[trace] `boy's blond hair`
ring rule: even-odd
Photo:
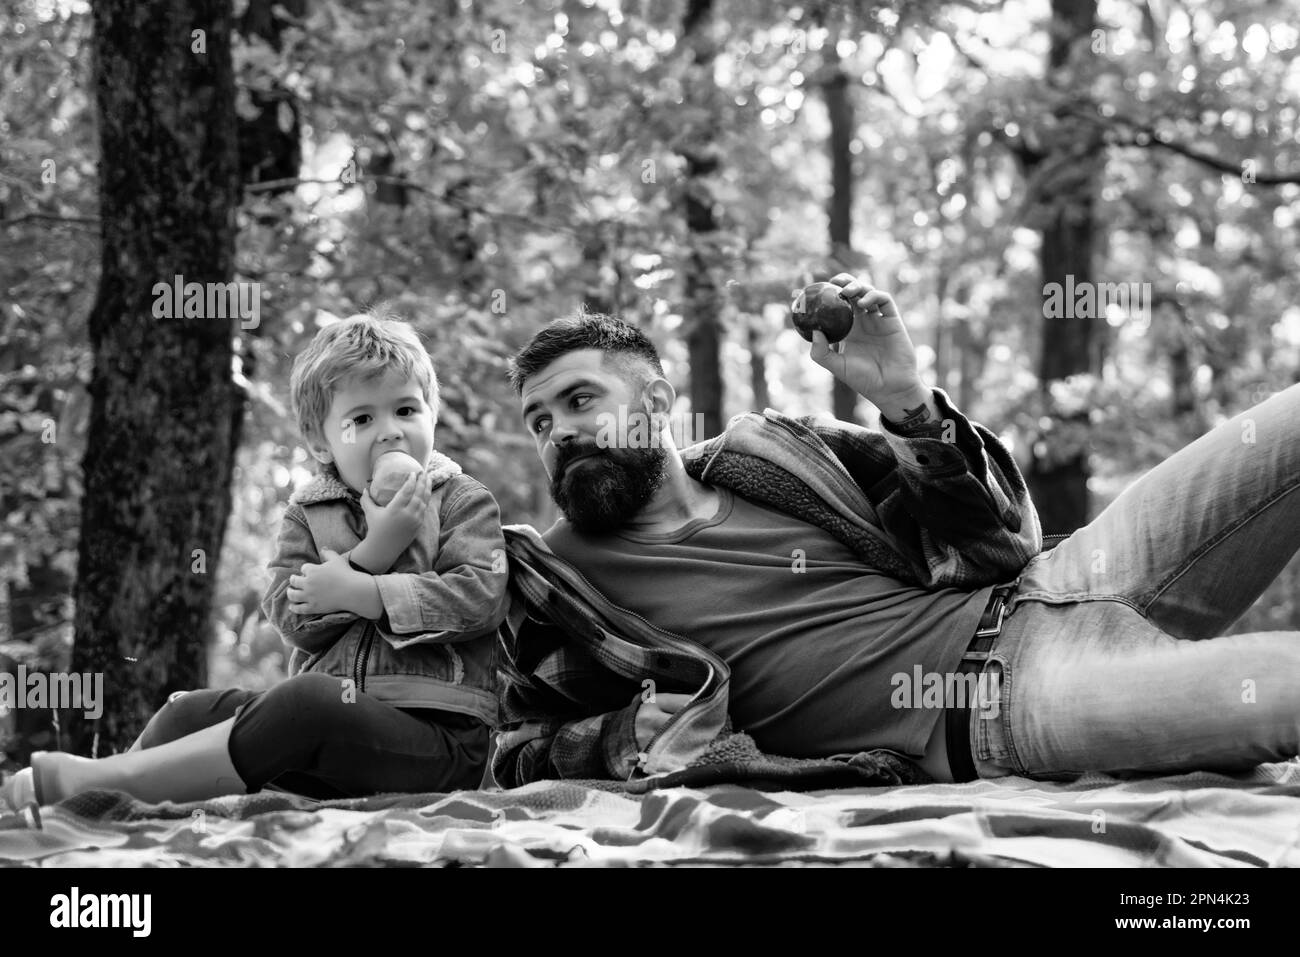
[[[394,371],[407,379],[414,374],[436,421],[440,408],[440,390],[434,366],[418,335],[410,325],[381,308],[353,315],[322,328],[294,361],[290,384],[292,408],[302,435],[309,442],[324,442],[323,423],[328,414],[335,391],[354,381],[366,381]]]

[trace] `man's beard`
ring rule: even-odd
[[[666,451],[658,445],[647,448],[602,448],[593,444],[576,448],[565,447],[560,450],[550,488],[552,498],[575,530],[587,534],[603,534],[619,530],[641,511],[661,485],[664,477],[667,457]],[[575,465],[569,464],[585,455],[590,457]]]

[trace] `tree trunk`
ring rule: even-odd
[[[83,470],[85,489],[77,582],[73,671],[103,674],[104,712],[98,722],[83,718],[80,710],[62,713],[70,750],[88,753],[96,736],[98,754],[124,748],[170,692],[204,684],[204,649],[215,578],[230,502],[230,480],[245,407],[231,376],[232,340],[238,331],[236,318],[222,318],[204,296],[203,316],[154,318],[171,300],[154,292],[155,283],[224,283],[232,279],[239,178],[230,40],[232,14],[228,0],[101,0],[94,5],[94,74],[101,152],[102,274],[88,329],[95,358],[90,390],[93,406]]]
[[[588,311],[598,313],[613,315],[615,308],[611,289],[604,276],[608,251],[603,223],[589,223],[586,228],[582,243],[582,273],[584,289],[583,300]]]
[[[245,185],[298,178],[301,166],[300,121],[297,101],[292,92],[276,82],[272,91],[249,90],[251,103],[260,111],[255,118],[238,117],[238,147],[241,181]],[[282,47],[281,34],[288,21],[275,13],[273,7],[281,7],[294,20],[302,20],[306,11],[306,0],[251,0],[238,23],[238,31],[246,38],[258,37],[266,41],[278,54]],[[291,192],[294,188],[291,184],[271,188],[272,193]]]
[[[832,30],[824,47],[826,51],[825,76],[822,84],[826,101],[830,126],[829,147],[832,177],[832,191],[828,209],[831,250],[835,271],[850,270],[854,261],[851,242],[851,223],[853,196],[852,157],[850,146],[854,133],[853,107],[848,92],[849,78],[841,66],[837,50],[838,34]],[[832,407],[835,418],[845,421],[854,421],[859,396],[851,387],[836,379],[832,387]]]
[[[706,436],[718,435],[723,429],[723,392],[721,354],[723,296],[715,273],[719,224],[715,213],[710,178],[716,175],[722,163],[711,129],[702,127],[686,131],[676,151],[685,159],[684,209],[689,251],[685,265],[683,316],[690,368],[691,412],[702,415]],[[692,102],[712,111],[718,97],[712,71],[718,48],[709,31],[713,0],[690,0],[683,18],[682,32],[692,60],[686,91]]]
[[[1028,170],[1051,180],[1038,198],[1042,237],[1039,256],[1042,284],[1057,283],[1066,290],[1070,276],[1075,286],[1094,280],[1092,263],[1095,240],[1094,196],[1102,166],[1102,146],[1096,126],[1062,114],[1053,131],[1045,135],[1047,149],[1026,161]],[[1046,534],[1070,532],[1086,523],[1089,515],[1088,480],[1090,473],[1087,447],[1063,447],[1060,443],[1061,428],[1048,429],[1035,444],[1027,481]],[[1105,344],[1105,325],[1092,315],[1048,318],[1044,309],[1039,379],[1046,416],[1056,425],[1087,424],[1086,411],[1074,417],[1054,412],[1050,396],[1050,383],[1078,373],[1100,373]],[[1059,71],[1067,66],[1073,44],[1088,41],[1096,24],[1096,0],[1052,0],[1049,83],[1058,84]]]
[[[750,370],[751,388],[753,397],[752,410],[761,411],[770,406],[770,396],[766,379],[767,367],[766,359],[767,337],[762,326],[762,313],[749,316],[748,333],[748,345],[750,356]]]

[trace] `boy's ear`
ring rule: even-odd
[[[307,445],[309,451],[318,463],[327,464],[333,461],[333,455],[328,447],[313,440],[308,440]]]

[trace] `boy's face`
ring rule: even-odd
[[[403,381],[396,373],[388,373],[383,377],[366,380],[347,380],[334,394],[330,410],[323,425],[325,446],[313,445],[312,454],[321,462],[334,462],[344,482],[358,494],[370,482],[375,461],[383,453],[396,450],[405,452],[427,467],[434,445],[435,417],[425,400],[418,380],[413,376]]]

